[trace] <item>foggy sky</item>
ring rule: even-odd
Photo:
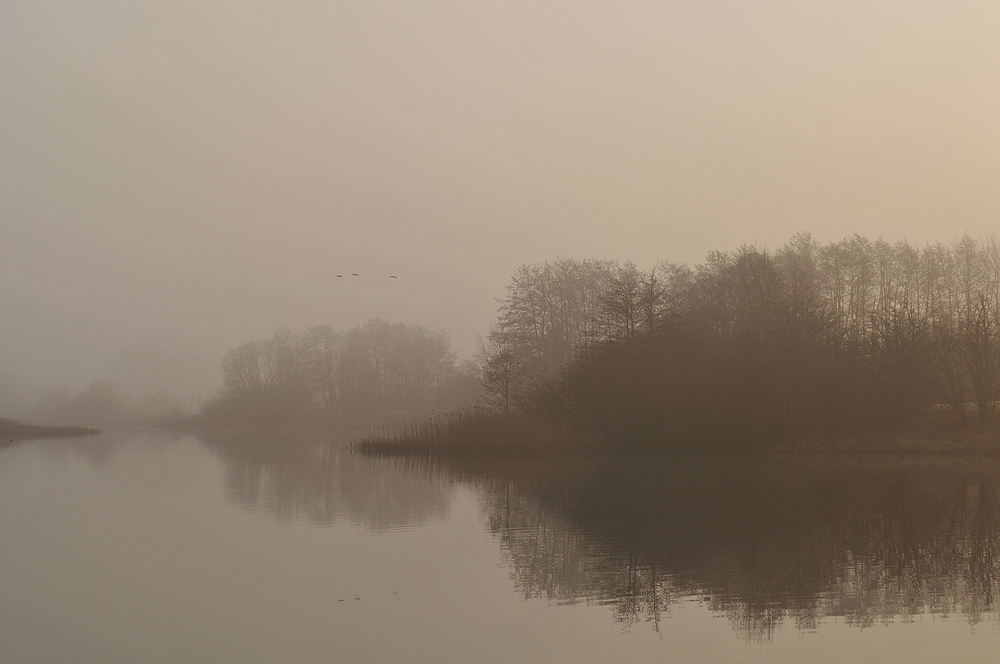
[[[35,1],[0,3],[0,369],[39,382],[81,383],[111,372],[122,357],[147,352],[189,369],[192,384],[213,382],[222,352],[241,342],[322,323],[347,328],[375,315],[448,330],[459,353],[470,355],[477,335],[487,332],[510,275],[520,264],[562,257],[620,258],[648,267],[657,259],[697,262],[711,249],[732,249],[747,242],[775,248],[801,229],[826,242],[854,233],[922,243],[994,232],[1000,205],[1000,4],[988,1],[916,2],[599,2],[546,0],[491,2],[343,2],[177,1],[152,3]]]

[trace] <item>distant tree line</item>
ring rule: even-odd
[[[194,410],[193,404],[163,389],[144,393],[107,378],[95,380],[78,390],[72,390],[66,385],[52,385],[32,393],[22,386],[3,385],[4,376],[0,375],[0,415],[9,416],[31,424],[62,425],[141,425],[160,424],[187,416]]]
[[[271,424],[308,421],[336,422],[404,412],[423,412],[460,406],[475,390],[473,372],[460,369],[446,333],[431,331],[416,325],[389,322],[377,318],[351,329],[339,331],[328,325],[315,326],[298,335],[285,329],[266,340],[247,342],[227,352],[222,359],[223,387],[202,409],[207,418],[235,420],[256,424]]]
[[[950,246],[935,244],[922,247],[853,236],[836,243],[822,244],[801,233],[775,252],[747,246],[731,252],[713,252],[695,268],[663,262],[646,271],[614,261],[563,260],[520,268],[499,307],[497,326],[481,344],[478,357],[485,405],[505,413],[534,410],[554,414],[612,440],[651,444],[744,446],[821,431],[856,433],[879,427],[900,427],[931,407],[952,411],[955,422],[991,425],[1000,391],[1000,244],[995,240],[977,241],[967,236]]]

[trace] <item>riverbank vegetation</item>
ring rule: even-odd
[[[594,440],[589,445],[581,438],[580,434],[554,419],[522,414],[510,417],[495,412],[479,409],[455,412],[442,417],[420,420],[400,425],[389,426],[355,443],[353,449],[364,454],[377,455],[409,454],[452,455],[471,454],[574,453],[599,448]]]
[[[748,245],[732,252],[711,252],[702,264],[692,267],[662,262],[643,272],[629,262],[565,260],[522,267],[513,277],[493,331],[483,341],[477,358],[482,392],[479,406],[509,421],[550,422],[616,449],[734,453],[816,446],[816,441],[849,441],[858,450],[932,430],[955,444],[996,448],[995,411],[1000,391],[1000,243],[964,237],[950,246],[937,243],[921,247],[853,236],[836,243],[821,244],[802,233],[774,252]],[[440,448],[483,445],[476,437],[456,438],[461,426],[432,424],[394,433],[381,449],[426,449],[428,432],[442,431]]]

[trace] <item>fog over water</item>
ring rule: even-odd
[[[209,394],[220,382],[218,363],[225,350],[249,340],[323,323],[345,329],[375,316],[448,330],[458,354],[468,356],[494,320],[497,299],[519,264],[569,256],[629,259],[644,267],[660,259],[697,263],[712,249],[730,250],[748,242],[775,248],[801,229],[825,243],[852,234],[923,242],[989,234],[996,228],[1000,177],[1000,6],[981,2],[879,3],[617,3],[293,2],[61,3],[44,1],[0,4],[0,370],[6,383],[82,385],[107,376],[134,387]]]

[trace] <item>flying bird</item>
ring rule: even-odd
[[[390,275],[390,278],[393,279],[397,279],[397,276],[395,275]]]
[[[358,277],[360,275],[357,273],[352,273],[353,278],[354,277]]]
[[[341,278],[344,276],[341,274],[337,274],[336,276],[337,278]]]

